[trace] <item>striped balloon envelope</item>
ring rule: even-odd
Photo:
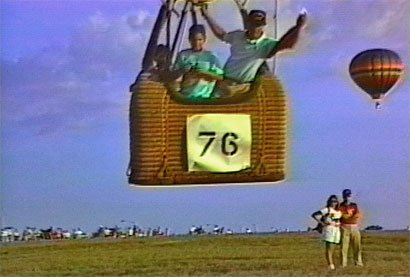
[[[393,51],[386,49],[369,49],[358,54],[353,58],[350,64],[349,71],[351,77],[358,86],[368,94],[376,103],[376,108],[380,107],[380,103],[383,98],[397,82],[400,78],[404,70],[404,66],[399,56]]]

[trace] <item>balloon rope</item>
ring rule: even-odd
[[[185,19],[187,11],[187,8],[189,1],[186,1],[184,7],[183,7],[180,19],[174,39],[171,50],[172,61],[173,59],[178,42],[180,42],[180,37],[182,27],[183,29],[183,24],[184,24],[186,20]]]
[[[275,4],[274,15],[274,39],[277,40],[278,22],[277,17],[278,19],[278,1],[276,0],[274,0]],[[276,54],[273,58],[272,65],[272,72],[275,76],[276,74],[276,67],[277,61],[277,57]]]
[[[181,49],[182,44],[183,40],[184,36],[185,37],[187,26],[187,19],[185,19],[184,23],[183,21],[183,26],[182,33],[179,39],[177,49],[177,51],[178,53]]]
[[[166,33],[166,45],[169,50],[171,46],[171,12],[172,7],[171,6],[171,1],[168,0],[167,2],[168,6],[167,16]]]
[[[196,12],[193,4],[191,7],[191,8],[192,25],[197,25],[198,23]]]

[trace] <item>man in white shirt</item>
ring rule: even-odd
[[[291,48],[296,44],[300,31],[306,25],[306,14],[300,14],[294,27],[290,28],[286,34],[282,36],[279,42],[266,36],[264,32],[264,27],[266,24],[266,13],[261,10],[251,10],[248,15],[247,19],[246,30],[238,30],[231,32],[227,32],[217,24],[209,14],[207,10],[203,8],[202,13],[215,36],[221,40],[231,45],[231,54],[224,68],[225,74],[224,78],[228,81],[236,83],[247,83],[253,81],[260,67],[266,59],[271,58],[280,51]]]

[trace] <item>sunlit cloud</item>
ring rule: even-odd
[[[77,126],[80,121],[82,126],[91,125],[94,119],[115,114],[111,111],[124,107],[118,103],[118,99],[127,99],[127,84],[118,87],[118,80],[128,75],[130,81],[137,73],[142,53],[140,46],[146,42],[149,34],[146,28],[146,24],[152,24],[153,19],[144,9],[136,12],[114,18],[107,16],[100,12],[91,15],[86,23],[82,25],[74,32],[66,46],[58,46],[52,45],[45,47],[35,54],[30,56],[25,56],[13,61],[2,61],[3,97],[5,103],[3,111],[4,120],[17,122],[25,130],[30,130],[35,134],[44,134],[51,132],[63,131],[70,126]]]

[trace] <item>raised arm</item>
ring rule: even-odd
[[[201,8],[201,12],[206,21],[211,29],[213,33],[218,39],[223,40],[224,37],[226,33],[226,31],[216,23],[214,19],[210,16],[206,8],[202,7]]]
[[[248,0],[234,0],[234,1],[238,8],[239,9],[243,24],[244,29],[247,29],[248,16],[248,12],[246,8],[245,7]]]
[[[268,59],[272,57],[277,53],[283,50],[293,48],[296,43],[297,43],[299,36],[300,32],[304,27],[306,25],[307,15],[305,14],[300,14],[297,19],[296,25],[291,28],[281,37],[279,41],[271,52],[268,56]]]

